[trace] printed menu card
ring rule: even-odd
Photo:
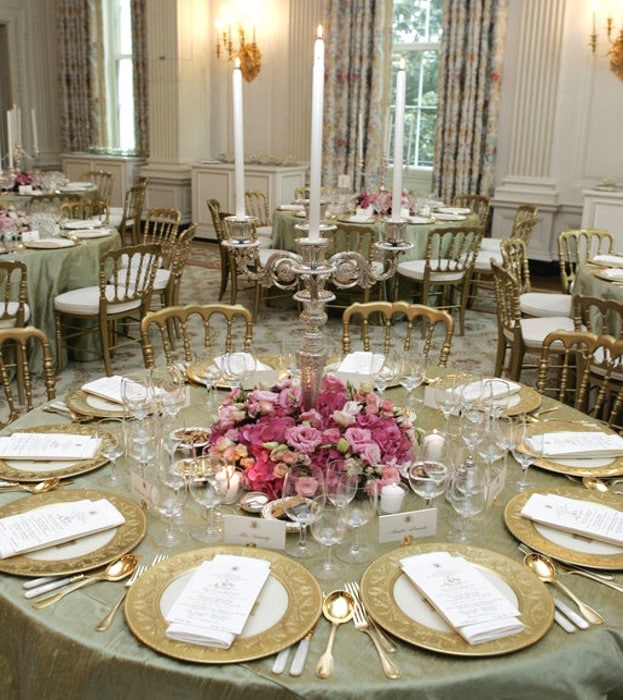
[[[609,433],[598,431],[558,431],[543,433],[543,456],[551,458],[580,458],[603,457],[615,457],[623,454],[623,437],[614,433]],[[532,439],[527,437],[526,442],[528,449],[533,449]]]
[[[623,512],[608,508],[592,502],[564,497],[553,494],[545,494],[533,493],[520,512],[522,516],[534,521],[554,528],[617,545],[623,546]]]
[[[445,621],[470,644],[474,645],[490,641],[521,632],[525,627],[519,619],[520,612],[514,604],[505,598],[495,586],[473,565],[462,557],[454,556],[447,552],[432,552],[405,558],[400,561],[402,569],[421,594],[425,597]]]
[[[92,500],[84,499],[79,501],[57,503],[30,511],[5,517],[0,519],[0,558],[4,559],[12,556],[42,549],[120,526],[126,521],[123,516],[113,504],[106,499]]]
[[[215,555],[211,561],[203,562],[186,585],[166,616],[169,625],[166,631],[166,638],[214,648],[229,649],[237,636],[241,633],[270,573],[270,563],[265,560],[233,555]]]
[[[88,435],[61,433],[36,433],[20,432],[4,437],[0,437],[0,458],[16,460],[79,460],[90,459],[96,455],[101,445],[101,439]]]

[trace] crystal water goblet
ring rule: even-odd
[[[408,468],[407,472],[409,484],[414,493],[425,500],[425,507],[429,508],[435,498],[443,493],[446,487],[449,475],[449,471],[447,466],[440,462],[423,460],[425,461],[417,461]]]
[[[319,497],[325,495],[324,475],[320,469],[312,466],[299,464],[290,466],[284,480],[282,491],[283,505],[284,511],[288,518],[299,525],[299,537],[296,547],[289,550],[290,555],[299,558],[308,558],[317,554],[317,549],[307,536],[307,528],[319,516],[321,508]]]
[[[347,467],[342,460],[334,460],[328,464],[325,475],[326,494],[329,502],[338,509],[344,507],[353,499],[356,494],[359,481],[359,473]]]
[[[419,344],[415,347],[412,346],[408,351],[405,351],[402,357],[402,369],[399,381],[400,385],[407,391],[408,397],[407,408],[412,412],[414,401],[419,400],[414,398],[414,391],[422,385],[426,377],[426,356],[423,351],[423,344]]]
[[[461,392],[456,390],[460,385],[457,375],[450,375],[441,382],[437,383],[434,394],[435,401],[444,418],[444,433],[447,438],[449,434],[449,424],[450,416],[457,413],[461,405]]]
[[[184,376],[178,368],[172,365],[166,367],[152,368],[150,379],[155,403],[165,416],[173,422],[178,414],[186,404],[186,389]]]
[[[473,464],[468,467],[464,466],[458,469],[448,490],[448,499],[454,510],[461,518],[459,529],[450,531],[447,536],[448,541],[460,543],[465,543],[469,542],[468,525],[470,520],[485,510],[487,499],[487,479],[485,473],[479,466]]]
[[[517,487],[520,492],[528,488],[527,473],[529,467],[541,458],[543,451],[543,447],[544,437],[542,433],[536,433],[531,436],[527,428],[528,424],[526,415],[522,414],[520,423],[516,425],[515,434],[515,443],[511,453],[520,466],[522,471],[521,479],[517,482]]]
[[[157,499],[155,506],[156,510],[166,521],[165,530],[154,532],[154,541],[159,545],[167,548],[177,546],[180,542],[180,536],[175,532],[174,525],[175,521],[181,517],[187,494],[184,476],[168,465],[159,470],[159,476],[156,487]]]
[[[256,370],[257,362],[255,356],[247,349],[244,350],[227,352],[221,356],[223,378],[228,382],[229,386],[232,391],[238,388],[245,388],[248,380]]]
[[[121,418],[114,418],[110,417],[99,421],[96,428],[96,435],[101,441],[100,453],[110,461],[110,468],[101,482],[113,486],[119,485],[121,481],[117,468],[117,460],[124,454],[125,448],[125,420]]]
[[[351,543],[338,549],[338,556],[340,560],[349,563],[361,563],[366,562],[372,557],[372,552],[369,546],[360,542],[360,531],[363,526],[370,522],[376,512],[375,508],[376,504],[371,501],[364,489],[359,488],[354,498],[339,510],[343,521],[347,527],[353,531],[353,538]]]
[[[191,531],[191,536],[198,541],[205,543],[212,543],[221,539],[222,534],[215,524],[215,508],[226,495],[229,488],[229,475],[227,462],[221,458],[213,455],[209,456],[205,455],[194,460],[188,484],[190,493],[194,500],[206,509],[208,525]]]
[[[315,572],[316,577],[323,580],[335,579],[343,573],[343,567],[336,562],[333,556],[333,547],[343,541],[346,527],[339,508],[333,507],[327,503],[323,495],[317,499],[320,505],[320,512],[311,524],[311,533],[314,538],[325,550],[325,556],[319,568]]]

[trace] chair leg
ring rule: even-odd
[[[110,335],[115,331],[111,329],[109,322],[105,319],[100,319],[100,335],[102,347],[102,352],[106,375],[111,377],[112,373],[112,366],[110,357]]]
[[[55,313],[55,327],[56,349],[56,369],[57,375],[61,373],[63,361],[62,346],[62,317],[59,313]]]

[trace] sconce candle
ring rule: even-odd
[[[241,219],[245,217],[244,192],[244,156],[243,133],[243,115],[242,92],[242,74],[240,68],[240,59],[235,59],[235,67],[233,73],[233,107],[234,141],[235,183],[235,214],[236,218]]]
[[[322,26],[319,24],[317,37],[314,47],[313,82],[311,122],[310,192],[309,213],[309,224],[308,237],[310,241],[320,241],[320,203],[322,156],[323,106],[324,84],[324,42],[322,38]]]
[[[9,169],[13,169],[14,164],[13,157],[13,150],[14,146],[13,139],[12,116],[11,110],[7,110],[7,129],[8,151],[8,163]]]
[[[397,73],[396,84],[396,99],[395,120],[394,145],[392,207],[392,213],[391,217],[392,221],[397,221],[401,220],[402,180],[403,150],[404,128],[405,103],[406,79],[404,59],[401,59]]]
[[[34,109],[31,109],[31,123],[32,127],[33,147],[33,151],[35,155],[38,151],[38,136],[37,129],[36,114]]]

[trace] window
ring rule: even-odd
[[[104,32],[106,103],[105,120],[106,118],[107,149],[111,152],[133,153],[136,147],[134,109],[134,95],[132,53],[132,33],[130,0],[104,0]]]
[[[403,161],[408,167],[432,169],[438,96],[438,77],[442,28],[442,0],[395,0],[393,4],[392,41],[392,84],[391,104],[395,105],[395,75],[400,57],[406,60],[406,84],[405,129]]]

